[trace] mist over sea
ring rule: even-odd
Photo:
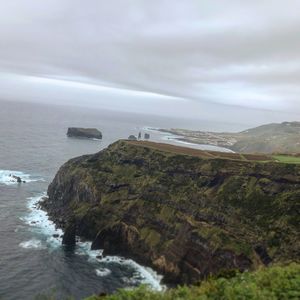
[[[139,131],[146,127],[163,128],[187,128],[203,130],[240,130],[245,128],[235,124],[222,124],[211,122],[133,114],[76,107],[53,106],[23,103],[0,101],[0,232],[1,236],[0,249],[0,299],[32,299],[40,293],[54,293],[59,300],[66,296],[75,296],[79,299],[94,293],[105,292],[111,292],[118,288],[134,286],[142,282],[150,284],[155,288],[159,288],[159,278],[148,269],[143,268],[130,261],[117,258],[111,258],[104,260],[96,260],[97,253],[89,252],[89,243],[80,242],[74,251],[69,251],[61,246],[60,239],[52,237],[54,233],[61,234],[47,219],[46,214],[36,209],[35,204],[46,192],[48,186],[60,166],[70,158],[81,155],[99,151],[120,138],[126,138],[131,134],[137,135]],[[66,138],[67,127],[95,127],[103,132],[103,141]],[[25,184],[10,183],[10,174],[16,174],[26,180]],[[162,141],[166,139],[164,135],[151,131],[151,140]]]

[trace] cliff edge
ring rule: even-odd
[[[72,159],[62,166],[47,190],[49,198],[42,204],[51,218],[69,234],[70,230],[78,235],[93,241],[92,248],[97,249],[104,249],[104,254],[121,255],[132,258],[141,263],[151,266],[165,275],[165,281],[175,283],[194,283],[212,274],[218,274],[235,270],[243,271],[278,262],[298,261],[300,257],[299,232],[300,166],[296,165],[270,162],[259,162],[210,157],[207,152],[184,153],[184,148],[174,147],[167,150],[158,144],[147,142],[118,141],[99,153]]]

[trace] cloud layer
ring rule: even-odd
[[[103,1],[61,0],[25,1],[11,0],[0,2],[0,70],[3,78],[8,74],[37,79],[34,86],[45,85],[49,89],[49,82],[38,81],[38,78],[61,80],[58,86],[66,83],[66,89],[70,89],[68,81],[87,83],[82,89],[89,89],[93,85],[147,92],[174,97],[174,103],[192,107],[215,103],[222,105],[235,105],[243,107],[300,113],[300,0],[258,0],[247,1],[235,0],[222,1],[210,0],[191,0],[187,1],[175,0],[117,0]],[[142,102],[147,98],[139,94]],[[125,105],[131,101],[128,95]],[[56,85],[54,80],[50,86]],[[93,101],[98,102],[95,95]],[[6,88],[2,81],[1,87]]]

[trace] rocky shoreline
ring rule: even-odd
[[[259,266],[299,259],[299,237],[297,207],[296,199],[300,193],[300,166],[273,163],[245,162],[226,159],[207,159],[163,151],[125,141],[118,141],[99,153],[75,158],[63,165],[48,188],[49,199],[42,204],[53,221],[65,231],[64,243],[74,245],[76,235],[93,241],[91,249],[104,249],[103,255],[122,255],[143,264],[148,265],[164,275],[165,283],[194,283],[212,274],[226,273],[235,270],[243,271],[255,269]]]

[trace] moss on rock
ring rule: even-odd
[[[295,261],[299,260],[299,240],[300,166],[280,164],[272,162],[267,163],[195,156],[163,151],[137,143],[118,141],[99,153],[73,159],[62,166],[48,189],[49,198],[44,205],[52,219],[63,228],[71,217],[76,220],[77,234],[94,241],[94,245],[108,253],[124,255],[151,266],[165,274],[165,281],[185,283],[196,282],[219,271],[236,269],[242,271],[256,268],[260,265],[276,262]]]

